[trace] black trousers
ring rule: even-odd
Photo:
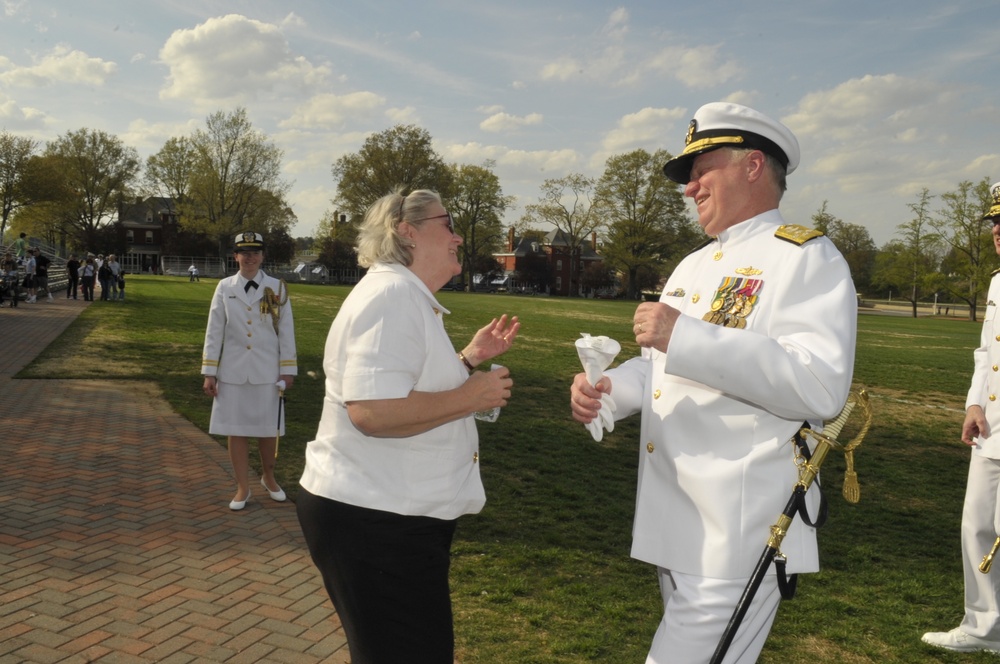
[[[404,515],[358,507],[316,496],[301,488],[297,497],[297,514],[313,560],[319,570],[345,631],[353,664],[454,664],[454,642],[449,582],[450,549],[457,521]]]

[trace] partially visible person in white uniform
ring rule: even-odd
[[[369,270],[344,301],[331,327],[324,351],[325,397],[316,439],[308,443],[296,508],[305,538],[344,628],[354,664],[454,664],[454,638],[448,578],[451,541],[459,515],[479,512],[486,500],[479,470],[480,451],[474,413],[506,405],[513,384],[506,367],[476,372],[474,368],[510,350],[520,327],[517,317],[501,316],[477,331],[469,344],[457,353],[443,325],[447,311],[434,294],[462,270],[457,251],[463,241],[437,193],[419,189],[404,196],[400,191],[380,198],[366,213],[357,240],[358,261]]]
[[[778,208],[789,174],[800,164],[798,140],[784,125],[752,109],[731,103],[710,103],[697,110],[690,124],[683,152],[665,165],[664,171],[696,205],[699,224],[711,239],[684,259],[668,279],[659,302],[641,303],[635,312],[632,331],[643,353],[611,370],[593,387],[582,373],[575,377],[570,392],[573,417],[584,424],[598,416],[601,394],[610,393],[617,406],[616,420],[641,412],[640,460],[632,556],[657,566],[664,610],[646,661],[651,664],[690,664],[710,661],[767,540],[771,526],[784,507],[798,478],[793,438],[805,422],[816,428],[842,410],[851,386],[856,334],[857,297],[845,259],[828,239],[812,229],[786,224]],[[723,661],[755,663],[771,628],[781,596],[773,567],[759,590]],[[815,529],[795,520],[782,544],[789,574],[819,570]]]
[[[979,570],[980,563],[991,550],[998,535],[998,495],[1000,491],[1000,404],[996,401],[1000,390],[997,368],[1000,364],[1000,318],[997,314],[997,306],[1000,301],[1000,269],[993,272],[988,291],[980,345],[974,352],[974,371],[966,402],[966,413],[961,433],[961,441],[972,448],[962,517],[961,536],[964,577],[964,615],[960,625],[947,632],[928,632],[921,637],[924,642],[945,649],[964,652],[987,651],[1000,654],[1000,559],[985,574]],[[990,187],[992,203],[982,221],[991,223],[993,243],[1000,256],[1000,181]]]
[[[261,486],[273,501],[285,501],[286,495],[274,477],[277,437],[284,434],[284,418],[281,391],[292,388],[297,371],[297,360],[292,309],[285,282],[266,274],[261,268],[265,257],[263,237],[257,232],[244,232],[234,238],[234,257],[239,267],[237,274],[220,280],[215,290],[210,308],[203,351],[202,369],[204,393],[214,398],[209,433],[228,436],[229,453],[237,485],[237,492],[229,506],[234,511],[243,510],[251,496],[249,481],[249,438],[257,439],[262,468]]]

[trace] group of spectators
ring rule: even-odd
[[[17,307],[22,287],[27,291],[25,303],[36,303],[39,291],[45,293],[49,301],[53,300],[48,284],[48,273],[51,260],[41,252],[40,248],[29,246],[25,232],[14,242],[14,252],[7,251],[0,262],[0,277],[2,284],[0,291],[0,306],[4,305],[4,297],[9,298],[9,307]],[[19,269],[22,265],[24,269],[24,276],[22,280]]]
[[[0,260],[0,306],[16,307],[20,299],[27,303],[36,303],[40,293],[50,302],[54,300],[49,284],[49,269],[52,261],[37,247],[31,246],[24,232],[13,243],[12,251],[7,251]],[[125,271],[114,255],[95,254],[88,252],[82,260],[72,253],[65,263],[67,276],[66,299],[77,299],[81,290],[85,301],[94,301],[95,288],[99,288],[101,301],[125,301]]]
[[[125,301],[125,272],[113,253],[106,257],[102,254],[96,255],[88,253],[82,262],[72,253],[66,263],[68,279],[66,294],[67,298],[77,299],[78,286],[83,293],[84,300],[94,301],[95,281],[100,286],[100,300],[105,301]]]

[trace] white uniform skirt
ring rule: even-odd
[[[232,384],[218,381],[218,396],[214,399],[211,415],[209,433],[219,435],[257,437],[272,437],[276,435],[284,435],[284,414],[279,405],[279,390],[274,384]]]

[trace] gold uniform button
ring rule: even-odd
[[[246,348],[247,350],[251,350],[252,348],[252,346],[251,345],[247,345]]]
[[[473,462],[476,463],[477,463],[479,458],[478,451],[474,453],[473,458]]]
[[[993,371],[996,372],[998,371],[998,365],[993,365],[992,368]]]
[[[251,325],[252,323],[252,321],[248,319],[247,322],[248,325]]]
[[[654,391],[653,396],[654,399],[659,399],[659,398],[661,395],[661,391],[658,389]]]
[[[251,337],[252,337],[252,332],[248,332],[247,334],[248,338]]]
[[[692,303],[697,303],[700,299],[700,295],[696,293],[696,294],[693,295],[691,299]]]
[[[991,402],[996,400],[996,398],[997,398],[995,394],[991,394],[989,397],[989,399]]]
[[[248,313],[250,311],[252,311],[252,309],[249,305],[247,308]]]
[[[1000,341],[1000,335],[997,335],[996,338],[997,341]]]
[[[653,453],[655,449],[654,443],[650,441],[649,443],[648,441],[646,448],[648,453]]]

